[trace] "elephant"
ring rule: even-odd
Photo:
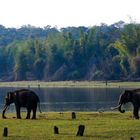
[[[121,107],[122,105],[127,103],[130,102],[132,103],[133,107],[133,115],[135,119],[139,119],[139,115],[140,101],[140,89],[136,89],[132,90],[125,90],[124,93],[121,94],[119,99],[118,106],[112,109],[117,109],[122,113],[126,112],[124,111],[126,110],[122,110]]]
[[[30,115],[32,110],[33,112],[32,119],[36,119],[36,115],[37,105],[38,105],[40,113],[41,113],[40,106],[40,102],[39,98],[34,91],[27,89],[19,89],[21,90],[17,90],[10,92],[8,92],[6,97],[5,98],[5,103],[4,108],[2,114],[2,118],[6,119],[5,113],[8,108],[10,105],[10,104],[14,103],[15,104],[16,112],[17,119],[21,119],[20,111],[21,107],[25,107],[27,110],[27,114],[26,119],[30,119]]]

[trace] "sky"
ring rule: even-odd
[[[28,25],[29,24],[33,26],[42,27],[46,27],[44,26],[50,25],[53,27],[55,26],[59,28],[64,27],[73,26],[77,27],[80,26],[84,26],[88,27],[96,25],[100,25],[101,23],[105,23],[109,25],[117,22],[121,20],[127,23],[133,22],[134,21],[138,23],[140,23],[140,0],[0,0],[0,24],[5,26],[6,27],[14,27],[18,28],[24,25]]]

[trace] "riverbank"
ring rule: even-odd
[[[61,89],[61,87],[65,88],[63,87],[70,88],[68,87],[77,88],[81,88],[79,87],[84,88],[129,88],[127,87],[132,88],[140,88],[140,82],[120,82],[112,81],[114,82],[107,81],[109,82],[105,81],[80,81],[82,82],[76,81],[67,81],[51,82],[35,81],[20,81],[16,82],[0,82],[0,87],[35,87],[39,88],[54,87],[60,87]]]
[[[4,119],[0,118],[0,133],[1,131],[0,138],[1,140],[3,139],[2,134],[4,127],[8,127],[9,134],[6,140],[40,140],[73,140],[109,140],[129,140],[131,136],[132,137],[133,137],[137,140],[140,138],[139,128],[140,124],[140,121],[132,118],[132,112],[129,112],[122,114],[118,112],[105,112],[101,113],[91,112],[76,112],[76,119],[72,120],[71,117],[71,112],[46,112],[48,113],[43,113],[43,115],[37,114],[37,120],[26,120],[25,117],[25,113],[22,114],[23,119],[19,120],[19,119],[12,118],[15,116],[15,113],[11,114],[7,113],[6,116],[10,118]],[[80,137],[76,136],[77,131],[80,124],[85,125],[84,137]],[[59,134],[54,134],[53,127],[56,126],[59,128]]]

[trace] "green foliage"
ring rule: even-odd
[[[45,67],[45,63],[46,55],[44,41],[30,40],[25,41],[17,42],[17,41],[10,44],[4,48],[5,47],[3,47],[6,51],[5,50],[5,55],[9,57],[6,59],[7,63],[7,69],[9,75],[11,73],[13,76],[13,80],[27,80],[31,78],[29,77],[43,78],[41,77],[44,67]],[[40,73],[41,73],[41,75],[37,74]],[[36,76],[32,76],[35,75],[36,73]],[[38,72],[37,70],[38,68]]]
[[[7,29],[3,26],[0,26],[0,46],[0,79],[5,81],[22,80],[44,80],[48,81],[71,80],[129,80],[136,80],[140,78],[140,69],[139,65],[140,57],[140,24],[125,24],[124,22],[120,21],[109,26],[103,23],[101,26],[94,26],[89,28],[83,27],[71,27],[63,28],[59,30],[55,28],[48,26],[44,28],[38,28],[28,25],[29,26],[24,26],[18,29],[12,28]]]
[[[6,59],[5,52],[3,48],[0,48],[0,77],[4,76],[6,71],[7,71],[6,65],[7,67],[6,63]]]

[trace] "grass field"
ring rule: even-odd
[[[128,112],[124,114],[122,114],[118,112],[105,112],[101,113],[89,112],[76,112],[76,120],[72,120],[71,117],[71,112],[66,112],[62,113],[56,112],[47,112],[49,113],[45,113],[41,116],[37,115],[37,120],[26,120],[25,117],[25,113],[22,114],[23,119],[19,120],[12,117],[16,115],[14,114],[8,114],[7,112],[6,116],[10,118],[6,119],[0,119],[0,140],[4,140],[2,139],[9,140],[130,140],[130,136],[135,138],[135,140],[139,140],[140,138],[140,120],[136,120],[132,118],[132,116],[131,112]],[[85,125],[85,130],[84,135],[83,137],[77,136],[76,135],[78,128],[78,126],[81,124]],[[8,131],[9,133],[7,138],[4,138],[2,135],[4,127],[8,127]],[[59,129],[59,134],[54,134],[53,129],[56,125]]]
[[[109,81],[108,82],[102,81],[80,81],[82,82],[76,81],[67,81],[51,82],[35,81],[19,81],[15,82],[0,82],[0,87],[37,87],[41,88],[50,87],[65,87],[80,88],[78,87],[87,88],[97,88],[95,87],[100,88],[119,88],[117,87],[122,88],[122,87],[125,88],[129,87],[136,88],[140,88],[140,82],[121,82],[113,81],[115,82]]]

